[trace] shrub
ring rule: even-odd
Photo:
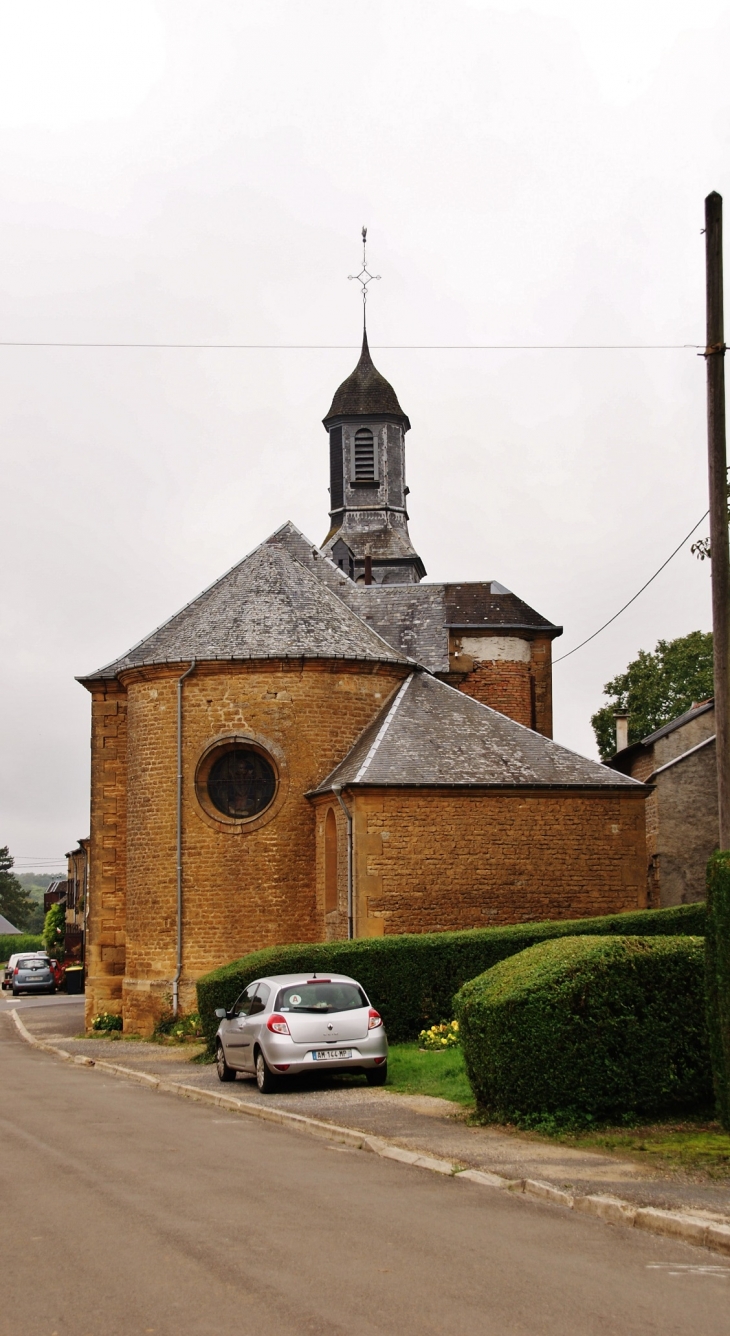
[[[176,1019],[169,1015],[159,1020],[154,1029],[154,1037],[162,1041],[181,1042],[203,1038],[203,1032],[199,1014],[195,1012]]]
[[[121,1031],[123,1028],[123,1020],[122,1016],[116,1013],[101,1013],[92,1019],[91,1026],[92,1031]]]
[[[43,943],[49,955],[63,962],[65,953],[66,909],[65,902],[57,902],[52,904],[45,917],[43,932]]]
[[[35,952],[43,949],[43,941],[41,935],[27,934],[0,934],[0,961],[7,962],[11,955],[24,951]]]
[[[455,1001],[467,1071],[478,1105],[496,1117],[521,1120],[556,1115],[567,1122],[635,1113],[648,1115],[706,1106],[712,1091],[708,1040],[704,1011],[704,942],[694,937],[587,937],[545,941],[501,963],[464,985]]]
[[[602,934],[704,934],[705,905],[701,903],[662,910],[648,910],[590,919],[534,922],[493,928],[320,943],[276,946],[258,951],[200,978],[197,985],[198,1006],[205,1035],[211,1050],[218,1024],[214,1014],[217,1007],[230,1007],[243,988],[260,975],[315,971],[329,971],[353,976],[359,980],[382,1015],[392,1042],[416,1041],[419,1031],[438,1021],[453,1018],[453,996],[465,981],[482,973],[497,962],[547,938],[583,933]]]
[[[420,1046],[429,1051],[445,1051],[446,1049],[458,1047],[460,1043],[459,1024],[457,1020],[453,1020],[434,1025],[421,1031],[418,1037]]]
[[[710,857],[707,869],[706,989],[707,1018],[715,1095],[718,1115],[723,1127],[730,1130],[730,852],[717,852]]]

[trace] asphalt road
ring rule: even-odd
[[[2,1299],[2,1336],[250,1336],[392,1336],[636,1336],[640,1334],[727,1336],[730,1307],[730,1261],[702,1250],[611,1226],[524,1198],[514,1198],[250,1119],[178,1099],[32,1051],[17,1038],[9,1016],[0,1014],[0,1128]]]

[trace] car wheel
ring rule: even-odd
[[[255,1066],[257,1086],[261,1092],[266,1094],[271,1093],[279,1089],[279,1081],[271,1071],[266,1062],[260,1049],[256,1055],[256,1066]]]
[[[382,1086],[386,1084],[387,1078],[387,1061],[380,1066],[370,1069],[366,1069],[366,1078],[368,1086]]]
[[[226,1061],[222,1044],[219,1040],[216,1047],[216,1063],[217,1073],[220,1081],[225,1082],[236,1080],[236,1073],[235,1069],[231,1068]]]

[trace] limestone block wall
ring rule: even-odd
[[[715,742],[710,742],[700,750],[678,761],[668,769],[656,775],[653,805],[656,815],[654,834],[655,864],[659,903],[663,906],[687,903],[704,899],[706,892],[706,866],[711,853],[719,847],[719,826]],[[647,841],[650,827],[647,822]]]
[[[627,911],[646,904],[644,794],[611,795],[599,792],[479,791],[420,789],[357,789],[343,795],[354,811],[355,935],[359,937],[412,932],[442,931],[551,918],[572,918]],[[330,800],[318,800],[318,819]]]
[[[122,982],[125,966],[127,794],[127,700],[125,690],[117,682],[95,684],[92,691],[91,732],[91,815],[88,881],[88,915],[86,921],[86,966],[87,974],[85,1000],[86,1024],[102,1011],[120,1013],[122,1004]]]
[[[333,769],[401,683],[405,669],[394,666],[308,662],[202,663],[183,684],[183,968],[180,997],[183,1011],[195,1008],[195,981],[200,974],[260,947],[283,942],[324,939],[324,902],[318,902],[314,808],[304,796]],[[176,809],[177,681],[183,667],[137,669],[125,674],[128,702],[128,777],[126,957],[123,997],[125,1030],[147,1033],[170,1004],[175,962],[176,912]],[[278,773],[278,791],[269,809],[250,822],[232,822],[212,816],[199,799],[195,779],[200,760],[217,740],[233,737],[252,740],[271,755]]]

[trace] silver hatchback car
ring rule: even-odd
[[[219,1009],[215,1013],[220,1022],[216,1038],[217,1073],[221,1081],[234,1081],[238,1072],[256,1076],[259,1090],[266,1094],[281,1087],[281,1078],[305,1073],[343,1071],[364,1072],[369,1085],[382,1085],[386,1083],[388,1046],[382,1019],[357,981],[342,975],[295,974],[265,977],[249,984],[229,1010]]]

